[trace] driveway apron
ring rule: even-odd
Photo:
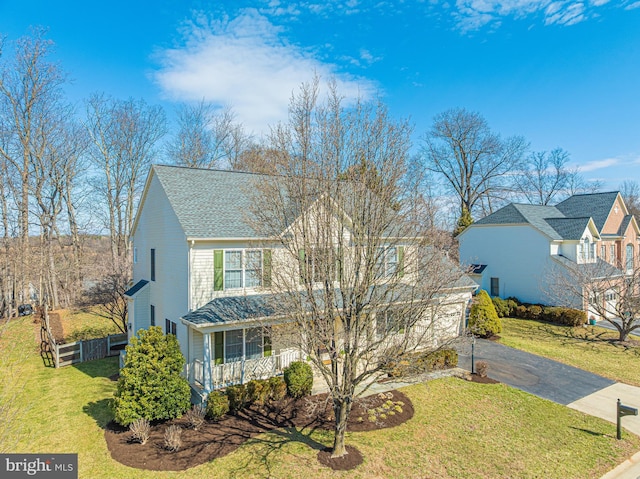
[[[509,347],[492,341],[477,339],[475,345],[475,361],[485,361],[489,365],[488,376],[510,386],[563,405],[567,405],[604,388],[613,385],[614,381],[592,373],[545,358]],[[459,367],[471,370],[471,350],[469,346],[459,347]]]

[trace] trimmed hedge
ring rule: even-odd
[[[264,405],[270,397],[270,387],[269,383],[265,380],[252,380],[246,385],[247,397],[247,403],[254,403],[258,405]]]
[[[246,406],[248,402],[248,398],[246,386],[244,384],[240,384],[227,387],[225,392],[228,399],[229,405],[229,409],[231,413],[235,414]]]
[[[384,369],[390,377],[401,377],[420,374],[434,371],[448,369],[456,367],[458,363],[458,354],[456,350],[452,349],[441,349],[436,351],[418,352],[407,355],[401,360],[390,361]]]
[[[214,391],[209,394],[207,398],[206,417],[212,420],[216,421],[223,417],[224,415],[228,413],[230,409],[229,404],[229,400],[227,396],[224,392],[220,391]]]
[[[278,376],[276,377],[272,377],[267,380],[269,387],[269,393],[271,401],[279,401],[285,398],[287,391],[287,387],[286,383],[282,377]]]
[[[313,374],[311,366],[307,363],[302,361],[294,361],[288,367],[284,369],[284,380],[286,383],[288,394],[294,398],[298,398],[309,395],[311,394],[313,383]]]
[[[502,300],[499,298],[492,298],[494,305],[499,304],[502,312],[510,308],[509,316],[524,319],[528,319],[549,322],[574,327],[584,325],[587,321],[587,316],[585,312],[577,309],[553,306],[547,306],[536,304],[520,303],[517,299],[511,298],[507,300]],[[506,306],[502,308],[503,305],[508,305],[509,301],[513,303],[515,307]]]

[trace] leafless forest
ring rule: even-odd
[[[129,236],[148,169],[151,163],[177,164],[188,167],[233,169],[266,173],[283,173],[282,155],[270,142],[248,135],[230,107],[219,108],[204,101],[194,104],[178,104],[171,113],[171,123],[162,107],[134,98],[119,99],[98,91],[79,103],[71,103],[64,92],[71,80],[64,67],[55,61],[55,46],[44,28],[35,28],[19,40],[0,37],[0,316],[13,316],[21,303],[46,304],[51,308],[75,306],[94,285],[119,283],[127,285],[130,274],[131,252]],[[550,205],[577,191],[597,191],[601,185],[583,180],[578,170],[569,168],[569,153],[559,148],[549,152],[533,152],[523,137],[501,138],[479,113],[457,108],[437,114],[430,130],[422,134],[410,150],[415,152],[407,164],[407,177],[423,179],[415,184],[421,214],[431,231],[450,236],[452,229],[458,232],[473,221],[513,200]],[[631,211],[637,211],[639,184],[631,180],[620,186]]]

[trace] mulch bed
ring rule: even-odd
[[[334,422],[331,402],[326,393],[295,400],[289,398],[262,407],[253,405],[235,415],[228,415],[218,422],[207,421],[196,430],[189,429],[185,419],[179,419],[153,424],[148,442],[143,445],[130,440],[131,432],[111,421],[105,428],[105,437],[110,454],[116,461],[131,467],[150,470],[185,470],[231,453],[247,440],[259,434],[278,429],[321,429],[332,430]],[[402,392],[392,391],[358,399],[354,402],[347,429],[349,431],[367,431],[397,426],[412,418],[415,411],[411,402]],[[344,458],[332,459],[323,448],[318,455],[318,460],[323,464],[338,470],[353,468],[362,462],[362,456],[354,447],[347,446],[348,453]],[[176,452],[169,452],[164,447],[164,432],[167,427],[174,424],[183,427],[181,448]],[[371,410],[382,406],[387,401],[402,402],[401,412],[394,410],[394,415],[379,414],[371,421]],[[296,440],[293,433],[290,440]]]
[[[475,373],[471,373],[469,376],[469,380],[472,382],[484,384],[496,384],[500,382],[487,376],[480,376],[479,374]]]
[[[363,457],[359,450],[352,446],[346,445],[347,454],[343,456],[335,458],[331,457],[332,453],[330,448],[326,448],[318,452],[317,458],[320,463],[334,470],[352,470],[363,462]]]

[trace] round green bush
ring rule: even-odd
[[[501,299],[501,298],[496,296],[491,298],[499,318],[508,317],[510,313],[510,309],[508,304],[506,300]]]
[[[486,291],[480,290],[475,299],[470,311],[469,320],[469,328],[474,335],[486,338],[502,332],[501,322],[496,312],[494,305]]]
[[[273,377],[268,379],[268,382],[270,394],[270,399],[274,401],[280,401],[286,397],[287,391],[287,386],[283,378],[278,376],[279,377]]]
[[[234,414],[244,408],[247,404],[247,390],[245,385],[241,384],[227,387],[225,392],[228,399],[230,412]]]
[[[229,400],[226,394],[220,391],[212,391],[207,398],[206,417],[215,421],[219,420],[221,418],[230,411]]]
[[[121,370],[112,404],[116,422],[122,425],[127,426],[137,419],[143,418],[149,421],[181,417],[191,406],[190,400],[191,396],[190,386],[185,378],[181,376],[185,362],[175,335],[165,335],[160,327],[152,327],[147,330],[140,330],[137,337],[133,337],[126,349],[125,364]]]
[[[252,380],[246,385],[247,395],[247,401],[250,403],[254,403],[260,405],[264,405],[270,395],[270,387],[266,380]]]
[[[308,363],[300,361],[295,361],[290,364],[290,366],[284,369],[284,379],[287,387],[287,391],[290,396],[294,398],[299,398],[311,394],[313,383],[313,374],[311,366]]]

